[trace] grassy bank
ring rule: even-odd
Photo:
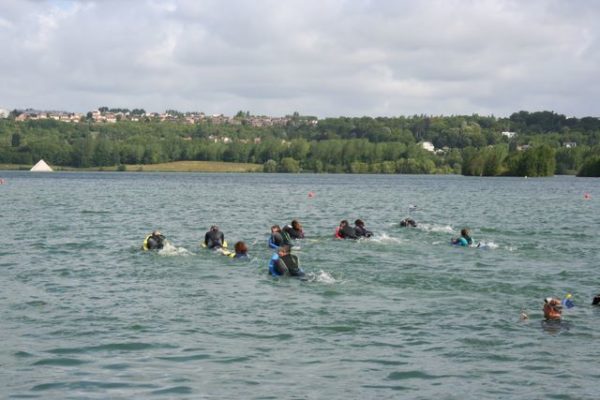
[[[129,172],[261,172],[263,167],[259,164],[198,161],[179,161],[167,163],[142,165],[125,165],[125,170]],[[79,168],[55,166],[50,166],[56,171],[117,171],[117,166],[86,168]],[[0,164],[0,170],[29,170],[33,165],[4,164]]]

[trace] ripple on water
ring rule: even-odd
[[[57,366],[76,366],[89,363],[90,361],[83,360],[72,358],[49,358],[45,359],[42,359],[32,364],[38,366],[42,365]]]
[[[185,362],[199,360],[203,360],[211,358],[211,355],[207,354],[194,354],[196,355],[180,356],[164,356],[156,357],[157,359],[174,362]]]
[[[388,380],[396,380],[415,379],[434,380],[438,379],[442,379],[453,375],[435,375],[429,374],[423,371],[417,370],[409,370],[407,371],[398,371],[390,373],[386,378]]]
[[[150,394],[153,395],[174,395],[189,394],[193,393],[193,389],[191,387],[187,386],[173,386],[175,387],[171,387],[152,391]]]
[[[116,389],[152,389],[157,387],[153,384],[141,384],[137,383],[115,382],[93,381],[74,381],[72,382],[55,382],[36,385],[30,389],[33,391],[41,391],[64,390],[92,390],[97,389],[101,390]]]
[[[59,348],[47,350],[47,352],[54,354],[72,354],[94,352],[110,352],[114,351],[118,352],[139,351],[154,349],[173,349],[179,347],[171,344],[159,343],[131,342],[125,343],[111,343],[95,346],[89,346],[66,348]]]

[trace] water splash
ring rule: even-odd
[[[425,224],[418,224],[416,228],[421,229],[427,232],[449,233],[454,233],[454,229],[451,226],[447,225]]]
[[[484,249],[496,249],[500,246],[499,245],[493,242],[487,242],[481,241],[478,246],[479,248]]]
[[[193,255],[193,253],[183,247],[177,247],[173,245],[169,242],[167,241],[164,246],[163,248],[158,251],[158,254],[162,256],[186,256]]]
[[[327,284],[333,284],[338,282],[330,273],[322,270],[316,273],[312,272],[308,272],[307,277],[309,282],[315,282]]]
[[[404,241],[402,239],[395,237],[389,236],[387,233],[383,232],[381,234],[377,234],[368,239],[364,240],[364,242],[372,242],[384,244],[396,244],[401,243]],[[362,239],[359,241],[363,241]]]

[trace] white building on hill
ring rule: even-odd
[[[435,150],[435,149],[434,145],[430,142],[423,142],[421,145],[423,149],[428,150],[426,151],[434,152]]]

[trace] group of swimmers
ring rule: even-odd
[[[295,240],[305,238],[302,224],[296,219],[281,227],[275,224],[271,228],[271,234],[268,240],[268,247],[275,250],[268,264],[269,274],[276,277],[285,276],[303,277],[305,273],[301,267],[297,255],[290,253]],[[234,251],[228,250],[224,234],[217,225],[212,225],[205,234],[202,247],[215,251],[232,258],[239,259],[248,259],[248,246],[242,241],[235,242]],[[352,239],[369,238],[374,234],[366,228],[364,221],[357,219],[352,227],[347,220],[342,220],[335,230],[335,239]],[[564,300],[552,297],[544,299],[543,310],[544,318],[549,321],[561,321],[563,307],[572,308],[574,305],[569,294]],[[164,248],[167,242],[165,237],[160,231],[156,230],[145,238],[142,246],[143,250],[159,250]],[[475,247],[469,228],[463,228],[459,237],[451,239],[451,244],[456,246]],[[416,222],[409,217],[400,222],[400,227],[417,227]],[[600,294],[593,297],[592,305],[600,306]],[[521,319],[528,319],[527,313],[521,312]]]
[[[364,223],[361,219],[357,219],[354,223],[354,227],[350,226],[349,222],[346,220],[342,220],[337,228],[336,228],[334,236],[339,239],[351,239],[370,238],[374,234],[366,228]]]
[[[283,226],[277,225],[272,226],[268,244],[269,248],[276,250],[269,265],[269,270],[272,275],[299,275],[301,270],[297,265],[297,257],[291,255],[291,249],[294,241],[305,237],[302,224],[295,218],[291,223]],[[248,258],[248,247],[245,242],[241,241],[236,242],[233,251],[228,250],[224,234],[217,225],[212,225],[205,234],[202,247],[219,252],[232,258],[241,259]],[[334,237],[338,239],[352,239],[369,238],[373,236],[373,232],[367,229],[362,219],[356,219],[352,227],[347,220],[343,219],[335,230]],[[143,240],[142,250],[158,250],[163,249],[167,242],[166,237],[156,229]],[[464,246],[472,245],[473,241],[469,234],[469,230],[466,228],[461,231],[461,237],[452,239],[452,243]],[[409,217],[400,222],[401,227],[417,227],[416,222]],[[281,265],[282,262],[290,265]],[[278,266],[273,266],[278,263]]]
[[[213,225],[205,234],[204,240],[201,246],[219,252],[222,254],[232,258],[241,259],[248,259],[248,246],[242,241],[235,242],[234,251],[227,250],[227,243],[225,240],[223,232],[222,233],[217,225]],[[160,231],[156,230],[145,238],[142,247],[143,250],[160,250],[164,248],[167,242],[166,238]]]

